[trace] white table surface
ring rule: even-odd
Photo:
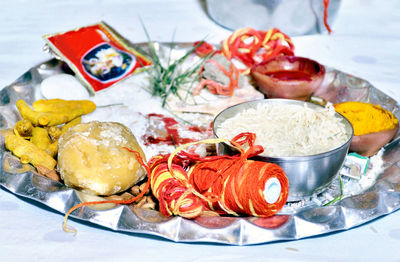
[[[64,216],[43,206],[16,196],[0,187],[0,261],[223,261],[400,261],[400,211],[396,212],[350,230],[300,240],[249,246],[231,246],[221,245],[177,243],[149,236],[119,233],[70,220],[70,224],[79,230],[76,237],[62,232],[61,225]],[[218,43],[231,33],[213,22],[207,15],[204,2],[197,0],[109,0],[30,1],[26,0],[1,0],[0,9],[0,88],[10,84],[31,67],[50,58],[40,50],[44,43],[41,37],[45,34],[68,30],[104,20],[133,42],[139,42],[147,40],[139,21],[140,15],[154,41],[170,41],[175,29],[175,41],[196,41],[207,36],[207,40]],[[296,55],[312,57],[322,63],[366,79],[387,94],[400,101],[400,0],[343,0],[340,12],[333,26],[334,34],[295,37]]]

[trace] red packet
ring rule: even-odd
[[[128,45],[108,26],[103,21],[96,24],[61,33],[52,34],[43,36],[47,43],[54,53],[63,59],[75,73],[78,78],[86,85],[92,94],[96,92],[107,88],[141,68],[151,64],[150,60]]]

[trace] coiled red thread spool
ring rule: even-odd
[[[193,218],[209,210],[222,214],[239,215],[247,215],[265,217],[271,216],[278,212],[285,205],[288,195],[289,185],[288,180],[283,170],[276,164],[259,161],[249,160],[248,157],[254,156],[263,152],[263,147],[254,144],[256,134],[250,133],[242,133],[229,141],[240,150],[240,154],[233,156],[212,156],[200,158],[196,155],[183,152],[178,155],[181,150],[192,145],[203,143],[210,143],[229,142],[225,139],[212,139],[186,144],[180,147],[171,155],[162,157],[158,156],[150,160],[151,180],[151,186],[154,194],[160,202],[160,212],[166,216],[177,215],[189,218]],[[246,142],[249,146],[246,152],[242,147]],[[186,167],[185,163],[189,163],[187,166],[188,172],[182,167]]]

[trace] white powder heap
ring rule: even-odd
[[[164,115],[170,117],[174,117],[168,110],[162,107],[161,98],[153,96],[143,88],[149,84],[147,72],[143,72],[132,75],[128,78],[123,80],[111,87],[97,93],[91,100],[96,103],[97,109],[89,115],[85,115],[82,122],[96,121],[109,121],[118,122],[128,127],[135,136],[148,159],[155,155],[162,153],[172,153],[175,149],[174,145],[156,144],[144,145],[143,137],[148,131],[148,125],[151,124],[146,117],[147,114],[155,113]],[[212,119],[208,116],[202,114],[190,113],[191,114],[180,115],[187,121],[195,125],[202,126],[208,126]],[[200,137],[193,137],[194,133],[186,132],[181,134],[183,137],[187,137],[195,139]]]
[[[332,107],[312,109],[306,106],[296,105],[259,104],[256,108],[249,108],[224,121],[218,126],[217,131],[218,137],[231,139],[242,132],[251,132],[256,133],[256,143],[264,147],[264,155],[275,157],[312,155],[328,151],[343,145],[350,138],[345,129],[345,125],[341,121],[341,119],[335,116],[335,112]]]

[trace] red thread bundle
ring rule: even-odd
[[[170,170],[168,167],[166,157],[157,156],[153,158],[150,163],[151,174],[149,179],[152,191],[154,195],[159,201],[159,208],[161,213],[166,216],[176,215],[180,215],[187,218],[193,218],[199,215],[203,209],[203,204],[201,200],[190,191],[185,183],[187,180],[187,172],[179,165],[173,163]],[[172,174],[173,171],[174,177]]]
[[[227,59],[231,60],[235,58],[243,63],[248,68],[240,70],[242,73],[247,74],[250,72],[250,68],[255,64],[275,57],[279,55],[294,55],[294,46],[290,37],[276,28],[272,28],[267,31],[257,30],[250,28],[242,28],[235,31],[226,39],[222,43],[222,52]]]
[[[189,218],[195,217],[208,210],[216,211],[221,214],[248,215],[265,217],[274,215],[285,205],[288,195],[289,184],[285,173],[278,165],[259,161],[250,160],[246,158],[259,154],[263,151],[262,147],[254,145],[255,134],[249,133],[242,133],[230,142],[240,150],[240,155],[230,156],[214,156],[201,158],[197,156],[182,152],[179,156],[172,155],[151,160],[151,186],[154,194],[160,202],[160,212],[167,216],[178,215]],[[204,143],[221,141],[217,139],[201,141]],[[246,142],[249,147],[245,152],[242,147]],[[271,196],[267,196],[270,192],[274,186],[275,190]],[[190,171],[185,172],[186,165]],[[271,189],[265,185],[272,185]]]

